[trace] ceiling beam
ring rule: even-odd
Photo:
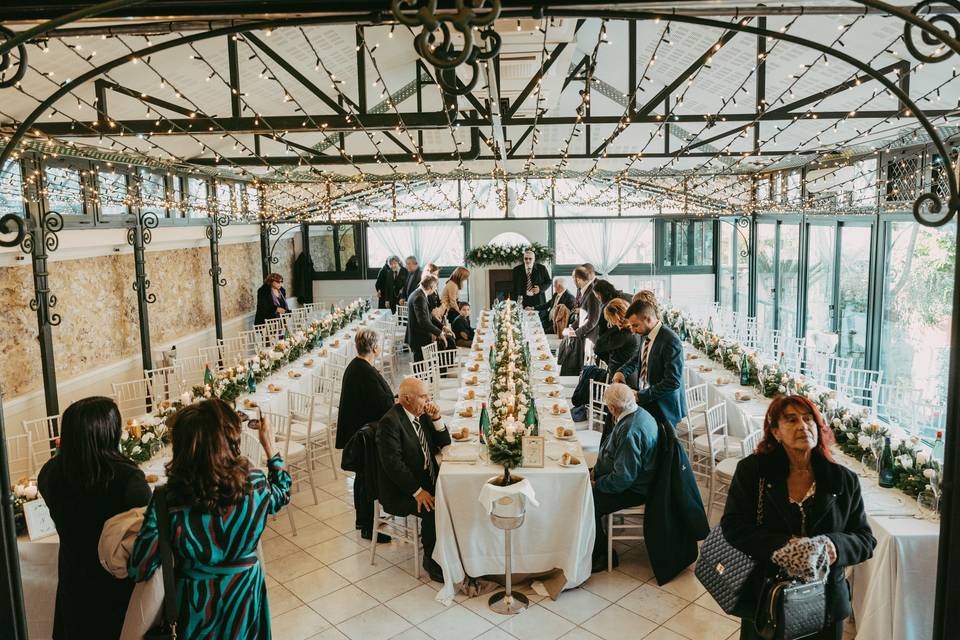
[[[568,42],[560,42],[553,50],[537,72],[530,80],[515,100],[508,108],[505,115],[508,118],[513,116],[544,76],[548,73],[550,69],[570,43]],[[585,19],[579,19],[575,25],[574,34],[575,36],[585,22]],[[539,110],[539,103],[534,107]]]

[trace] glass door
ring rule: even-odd
[[[837,302],[837,330],[839,337],[839,356],[850,357],[855,368],[865,368],[869,276],[871,241],[871,227],[841,223],[840,232],[839,270],[838,278],[839,292]]]
[[[800,224],[781,223],[779,230],[778,255],[777,260],[778,268],[777,305],[777,326],[782,336],[796,337],[797,327],[800,232]]]
[[[756,267],[757,271],[756,280],[756,315],[758,329],[761,335],[767,335],[775,328],[776,290],[776,284],[775,273],[777,261],[776,254],[776,241],[777,223],[758,223],[757,228]]]
[[[808,248],[806,281],[805,334],[808,338],[820,334],[833,332],[834,310],[836,233],[836,224],[808,224]]]

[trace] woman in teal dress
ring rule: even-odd
[[[178,639],[261,640],[270,638],[270,620],[264,576],[256,554],[256,549],[268,517],[289,503],[291,480],[279,455],[273,455],[274,439],[270,426],[263,419],[259,425],[259,438],[268,459],[267,474],[253,468],[240,451],[242,425],[236,413],[226,404],[215,398],[183,408],[169,422],[173,445],[173,457],[166,467],[168,481],[166,487],[170,529],[169,536],[175,568],[178,610]],[[156,504],[151,499],[129,561],[130,576],[137,581],[148,580],[160,565]]]

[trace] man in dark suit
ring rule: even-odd
[[[614,374],[613,382],[623,382],[633,374],[637,373],[638,389],[638,404],[646,409],[657,418],[675,427],[687,413],[683,376],[684,354],[682,342],[674,332],[660,321],[656,303],[648,297],[633,302],[627,310],[626,317],[634,334],[641,336],[637,354]]]
[[[382,309],[386,308],[391,310],[395,309],[398,292],[396,282],[400,274],[400,259],[396,256],[391,256],[380,269],[377,276],[375,287],[378,299],[378,308]]]
[[[571,312],[574,307],[574,297],[566,288],[565,278],[557,277],[553,281],[553,295],[549,300],[533,308],[538,312],[544,330],[549,333],[554,331],[554,319],[558,305],[564,305]]]
[[[536,262],[535,254],[531,249],[523,254],[523,264],[513,268],[512,272],[513,288],[513,300],[518,301],[522,300],[524,306],[532,308],[544,303],[546,299],[545,293],[551,283],[551,276],[545,266]]]
[[[397,404],[385,414],[378,425],[376,437],[379,462],[378,485],[380,504],[387,513],[398,516],[415,515],[421,519],[420,531],[423,548],[423,567],[433,580],[443,582],[442,568],[432,558],[436,540],[434,495],[439,468],[436,456],[443,448],[451,443],[450,435],[443,422],[439,408],[431,401],[427,385],[416,378],[406,378],[400,384]]]
[[[412,256],[408,256],[405,261],[406,269],[406,277],[399,300],[401,304],[408,300],[410,296],[417,288],[420,284],[422,276],[422,272],[418,265],[418,261],[416,257]]]
[[[429,307],[428,298],[431,293],[435,291],[438,282],[435,276],[428,274],[423,277],[419,285],[410,295],[407,301],[408,309],[408,318],[406,334],[406,342],[413,352],[414,362],[423,360],[422,348],[430,343],[435,339],[440,339],[446,346],[446,342],[442,328],[435,323]]]

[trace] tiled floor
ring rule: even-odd
[[[655,640],[723,640],[739,638],[739,621],[724,614],[689,570],[661,588],[656,585],[643,546],[620,546],[621,564],[615,572],[594,574],[582,587],[562,593],[556,602],[529,592],[531,606],[527,611],[511,617],[495,614],[486,606],[489,594],[469,599],[461,595],[447,608],[433,599],[439,586],[424,575],[419,581],[413,576],[412,549],[397,542],[378,546],[376,564],[369,565],[369,545],[354,529],[352,501],[352,478],[342,476],[335,482],[329,469],[316,480],[329,483],[318,487],[319,505],[313,505],[310,491],[295,493],[292,505],[298,535],[292,535],[288,514],[284,513],[269,525],[262,541],[275,640],[383,640],[387,639],[484,640],[556,640],[618,640],[625,638]]]

